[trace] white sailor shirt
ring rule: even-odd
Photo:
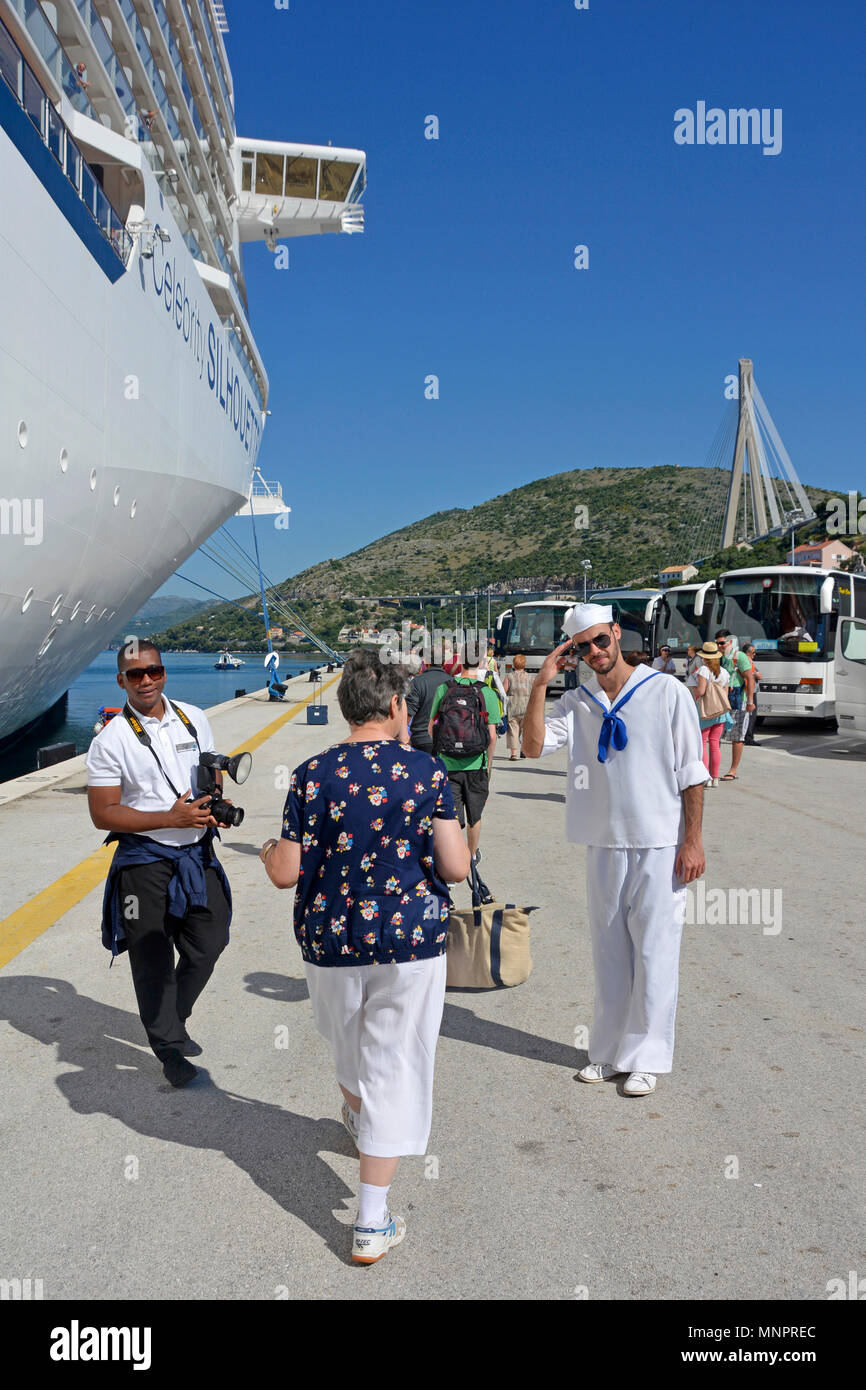
[[[546,717],[542,757],[568,745],[568,777],[566,795],[566,837],[570,842],[610,848],[649,848],[679,845],[684,835],[683,789],[706,782],[708,774],[702,759],[702,738],[694,697],[682,683],[638,667],[611,703],[593,676],[577,689],[566,691]],[[598,747],[604,713],[614,708],[633,690],[633,694],[620,712],[629,740],[621,751],[611,743],[604,763],[598,761]]]

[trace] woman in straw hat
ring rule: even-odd
[[[706,784],[709,788],[718,786],[721,758],[720,742],[729,708],[728,695],[729,673],[721,666],[722,654],[716,642],[707,640],[697,653],[700,663],[694,674],[694,683],[691,688],[698,707],[703,745],[703,761],[710,775]],[[705,698],[711,686],[720,691],[724,697],[724,709],[709,710],[704,716]],[[711,698],[712,707],[718,706],[720,702]]]

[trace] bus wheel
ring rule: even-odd
[[[835,716],[820,721],[822,727],[825,731],[834,733],[838,732],[838,723]]]
[[[761,728],[765,721],[765,717],[758,715],[755,719],[755,728],[757,729]]]

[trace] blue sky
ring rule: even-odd
[[[753,357],[757,381],[803,481],[836,489],[865,488],[862,461],[864,357],[862,282],[863,175],[862,12],[854,0],[827,7],[805,1],[593,0],[580,12],[571,0],[293,1],[287,12],[262,1],[226,0],[239,135],[362,147],[368,154],[365,234],[291,240],[289,271],[277,271],[264,244],[244,247],[251,322],[271,379],[271,411],[259,460],[265,477],[279,479],[294,513],[288,533],[261,524],[262,565],[275,580],[350,550],[439,509],[470,506],[535,478],[572,468],[704,463],[724,410],[724,380],[742,355]],[[760,146],[676,145],[674,112],[702,101],[717,107],[782,108],[782,153],[764,156]],[[240,588],[197,556],[183,571],[229,596]],[[432,372],[440,378],[440,399],[425,400],[423,381]],[[233,520],[230,532],[249,546],[250,521]],[[573,268],[576,244],[589,246],[589,269]],[[425,116],[439,116],[439,140],[424,139]],[[175,577],[164,591],[196,595]]]

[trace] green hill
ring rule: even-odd
[[[504,594],[512,587],[583,586],[582,560],[592,562],[592,580],[598,584],[656,585],[661,567],[694,559],[691,546],[705,516],[721,515],[728,479],[727,471],[664,467],[576,470],[537,480],[471,508],[440,511],[385,536],[344,557],[321,562],[284,581],[279,588],[319,636],[333,643],[343,624],[395,626],[400,614],[374,601],[393,594],[473,592],[490,586]],[[164,644],[210,650],[219,645],[264,647],[259,596],[238,600],[251,610],[249,619],[231,606],[214,604],[191,620],[166,626],[160,637]],[[734,551],[735,564],[781,559],[785,544],[769,540],[754,552]],[[805,489],[819,515],[828,490],[809,487]],[[731,556],[713,556],[718,568],[731,567]]]

